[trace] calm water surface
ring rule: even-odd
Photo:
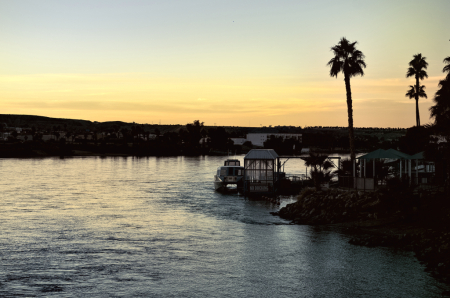
[[[213,177],[216,167],[223,164],[224,157],[188,157],[142,158],[124,157],[112,158],[86,157],[88,158],[0,159],[0,296],[47,297],[307,297],[438,297],[445,288],[428,275],[410,253],[395,252],[384,248],[366,248],[347,244],[348,236],[330,228],[290,225],[280,218],[271,216],[268,212],[279,210],[278,206],[260,201],[251,201],[237,194],[221,194],[213,191]],[[287,162],[285,172],[304,173],[304,168],[295,162]],[[281,205],[289,203],[293,200],[286,198]]]

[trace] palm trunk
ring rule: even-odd
[[[419,92],[420,88],[419,79],[417,75],[416,77],[416,92],[415,96],[416,104],[416,126],[419,127],[420,125],[419,107],[418,103],[419,99]]]
[[[344,78],[345,83],[347,100],[348,116],[348,123],[349,135],[350,149],[352,165],[355,158],[354,138],[353,119],[352,98],[351,94],[350,79],[348,75],[344,73],[345,77],[345,80]]]
[[[419,127],[420,125],[419,109],[418,100],[418,95],[416,95],[416,126]]]

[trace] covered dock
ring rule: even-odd
[[[244,193],[250,194],[263,193],[267,193],[272,194],[276,192],[278,187],[278,182],[280,178],[280,160],[278,154],[272,149],[253,149],[248,152],[244,158]]]
[[[372,190],[376,188],[385,177],[381,177],[380,173],[377,173],[376,160],[391,160],[390,164],[385,162],[385,166],[391,164],[395,170],[394,174],[401,178],[407,177],[410,184],[419,184],[428,183],[429,177],[421,176],[420,177],[419,172],[430,172],[435,169],[433,165],[425,163],[424,160],[423,152],[412,155],[407,154],[394,149],[382,150],[384,149],[378,149],[374,151],[356,158],[359,162],[360,167],[359,172],[359,177],[356,177],[356,160],[353,164],[353,188],[363,190]],[[372,173],[368,171],[369,167]],[[387,174],[384,172],[383,176]],[[423,170],[421,171],[421,165]]]

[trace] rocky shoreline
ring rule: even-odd
[[[316,191],[311,188],[303,190],[297,198],[297,202],[287,205],[273,214],[292,221],[295,224],[322,225],[332,225],[344,229],[352,235],[348,243],[370,247],[381,246],[414,252],[418,260],[425,265],[427,271],[438,280],[450,285],[450,200],[439,188],[421,189],[386,189],[373,192],[363,192],[335,189]],[[447,291],[445,295],[450,295]]]

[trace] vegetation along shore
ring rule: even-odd
[[[0,157],[76,156],[94,155],[111,156],[123,155],[142,156],[159,156],[217,154],[226,155],[230,152],[240,154],[259,147],[250,142],[234,143],[237,139],[244,139],[248,133],[285,134],[302,134],[302,142],[295,142],[274,137],[264,144],[264,148],[274,149],[278,154],[298,154],[302,148],[310,148],[330,152],[349,152],[349,140],[347,127],[325,127],[319,126],[311,127],[277,126],[260,127],[206,126],[200,121],[196,120],[191,123],[166,125],[130,123],[117,121],[103,122],[69,119],[53,118],[29,115],[0,115]],[[409,146],[410,141],[404,137],[408,135],[407,130],[402,128],[392,128],[361,127],[355,129],[355,143],[360,153],[382,148]]]

